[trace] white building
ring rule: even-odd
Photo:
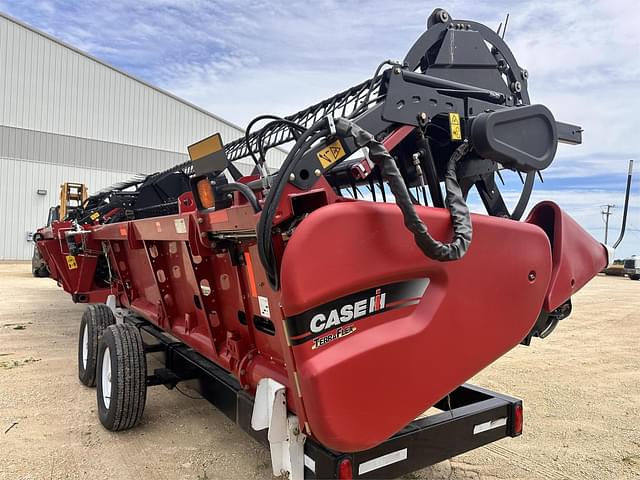
[[[187,146],[218,131],[226,143],[237,138],[244,132],[239,127],[160,89],[139,80],[134,77],[10,17],[0,13],[0,260],[30,259],[34,248],[29,234],[46,222],[49,207],[59,203],[60,185],[65,182],[86,183],[90,193],[139,173],[149,174],[188,160]],[[270,166],[277,166],[285,156],[282,152],[274,150],[268,153]]]

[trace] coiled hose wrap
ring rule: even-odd
[[[405,226],[414,236],[415,243],[427,257],[440,261],[458,260],[464,256],[472,240],[472,228],[469,210],[457,180],[456,169],[457,162],[463,158],[470,149],[469,143],[465,142],[460,145],[449,158],[445,175],[445,186],[446,192],[445,203],[451,215],[454,233],[453,240],[449,243],[443,243],[433,238],[429,233],[427,228],[420,219],[411,201],[410,195],[403,178],[394,160],[381,142],[377,141],[373,135],[361,128],[353,122],[344,118],[340,118],[335,121],[337,136],[345,137],[349,136],[353,137],[357,146],[361,148],[366,146],[369,150],[369,157],[379,168],[383,177],[396,199],[396,203],[402,212]]]
[[[373,135],[366,131],[350,120],[341,117],[335,120],[335,136],[340,138],[352,137],[359,148],[368,147],[371,160],[379,167],[383,178],[388,184],[403,215],[404,223],[407,229],[412,232],[416,244],[427,257],[439,261],[450,261],[462,258],[470,245],[472,236],[470,213],[457,180],[456,169],[457,162],[463,158],[470,149],[468,142],[462,143],[449,158],[445,175],[446,198],[445,203],[451,215],[454,235],[451,243],[444,243],[434,239],[418,216],[403,178],[394,160],[382,143],[376,140]],[[327,120],[323,118],[319,120],[299,137],[284,162],[266,199],[257,227],[257,239],[259,256],[270,284],[275,290],[279,289],[279,276],[277,263],[273,250],[271,229],[275,215],[276,208],[289,177],[298,161],[311,149],[315,142],[324,137],[334,136],[330,131]]]

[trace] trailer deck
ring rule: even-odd
[[[394,478],[415,471],[506,437],[514,437],[522,434],[523,418],[522,400],[469,384],[464,384],[434,405],[429,415],[416,419],[389,439],[376,447],[353,454],[332,451],[308,437],[304,445],[304,479],[351,478],[357,479]],[[147,385],[163,384],[172,389],[180,381],[196,380],[194,387],[205,398],[256,440],[268,447],[267,430],[256,431],[250,424],[254,406],[254,398],[243,390],[237,379],[192,349],[145,320],[128,315],[124,320],[140,329],[146,350],[156,361],[156,368],[150,368]],[[349,475],[342,477],[339,473],[349,471]],[[435,415],[432,410],[440,410]]]

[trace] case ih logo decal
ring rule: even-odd
[[[380,288],[376,290],[376,294],[368,299],[364,299],[343,305],[340,309],[336,308],[332,309],[327,316],[323,313],[318,313],[312,317],[310,324],[310,331],[313,333],[321,333],[341,325],[341,323],[346,323],[359,318],[379,311],[384,308],[385,304],[386,293],[382,293]]]
[[[429,278],[421,278],[377,287],[346,296],[287,319],[287,328],[292,345],[297,345],[314,339],[313,350],[334,340],[349,335],[357,329],[349,324],[386,311],[416,305],[425,292],[429,282]]]

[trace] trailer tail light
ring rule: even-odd
[[[352,463],[349,458],[343,458],[338,465],[338,479],[343,480],[352,480],[353,476],[353,472]]]
[[[213,191],[211,184],[208,178],[204,178],[197,182],[197,187],[198,195],[202,208],[206,209],[214,207],[215,203]]]
[[[523,407],[522,403],[518,403],[514,406],[513,415],[513,432],[512,436],[517,436],[522,434],[523,426]]]

